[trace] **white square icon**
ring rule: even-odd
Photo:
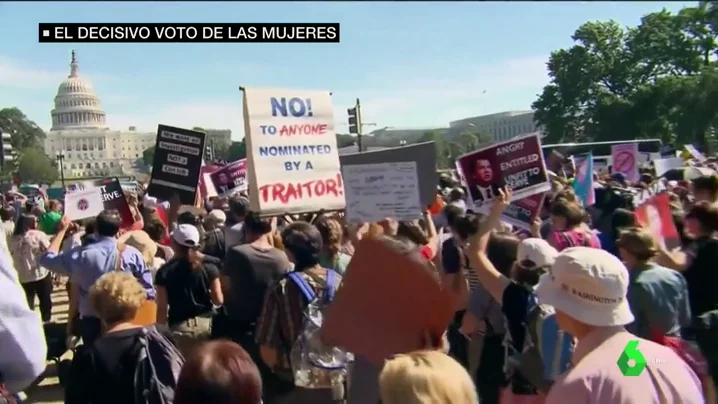
[[[43,37],[49,37],[50,35],[50,30],[43,30],[42,33]]]

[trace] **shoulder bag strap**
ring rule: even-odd
[[[300,290],[304,296],[307,300],[307,302],[311,302],[317,297],[313,289],[307,282],[301,274],[297,272],[290,272],[288,275],[289,279],[291,279]]]
[[[122,256],[123,252],[125,249],[125,245],[118,242],[117,246],[118,256],[117,254],[116,266],[115,270],[119,272],[123,272],[122,263]]]
[[[326,269],[326,282],[324,290],[325,295],[324,296],[324,301],[330,302],[334,300],[334,295],[336,288],[336,276],[335,278],[336,273],[331,269]]]

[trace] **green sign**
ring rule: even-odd
[[[643,372],[646,367],[647,363],[646,359],[638,348],[639,340],[632,340],[627,343],[617,362],[619,368],[624,376],[638,376]]]

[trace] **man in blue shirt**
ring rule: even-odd
[[[102,330],[100,321],[90,307],[88,300],[88,293],[90,288],[99,277],[108,272],[120,270],[132,273],[144,287],[150,299],[154,299],[156,295],[150,270],[146,266],[140,252],[135,248],[129,245],[125,246],[120,258],[116,237],[119,232],[122,220],[118,212],[114,210],[105,210],[96,217],[96,242],[76,247],[64,252],[60,253],[61,245],[71,221],[65,216],[59,224],[56,235],[52,239],[48,251],[40,257],[39,263],[49,270],[70,276],[70,280],[78,293],[78,304],[80,319],[80,333],[84,343],[90,346],[100,335]]]

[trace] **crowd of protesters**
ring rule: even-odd
[[[498,403],[714,403],[718,364],[718,295],[711,288],[718,284],[718,238],[718,177],[702,177],[662,187],[670,196],[675,224],[681,231],[681,248],[668,250],[660,235],[639,226],[626,190],[648,189],[650,179],[631,185],[621,175],[601,179],[601,204],[583,208],[566,178],[552,174],[552,189],[531,228],[521,231],[501,222],[502,214],[511,201],[511,189],[502,189],[489,214],[482,216],[471,211],[460,184],[443,175],[435,203],[421,220],[346,224],[341,213],[319,213],[304,216],[265,218],[250,211],[247,195],[214,198],[199,206],[182,206],[177,199],[163,202],[137,192],[126,195],[136,222],[132,229],[123,229],[117,211],[103,211],[94,220],[72,222],[62,216],[62,201],[30,199],[14,191],[4,196],[0,212],[4,234],[0,242],[0,397],[21,402],[20,394],[44,373],[47,358],[59,356],[50,341],[53,288],[67,288],[70,301],[69,319],[62,336],[74,356],[62,380],[66,404],[165,403],[150,399],[138,379],[138,355],[147,340],[164,366],[153,366],[164,388],[163,399],[180,404],[204,402],[222,404],[322,403],[447,404]],[[451,291],[456,313],[443,338],[417,335],[426,349],[394,355],[379,366],[356,356],[340,393],[330,388],[309,388],[297,383],[292,345],[302,334],[308,300],[289,274],[296,274],[321,298],[335,282],[338,289],[360,239],[370,237],[400,241],[432,264],[441,287]],[[532,344],[560,345],[553,337],[566,341],[571,351],[561,375],[544,383],[535,379],[535,370],[517,365],[517,358]],[[636,343],[647,364],[644,372],[627,377],[617,362],[631,343]],[[538,307],[554,318],[561,332],[551,336],[535,336],[527,326]],[[40,317],[33,311],[38,300]]]

